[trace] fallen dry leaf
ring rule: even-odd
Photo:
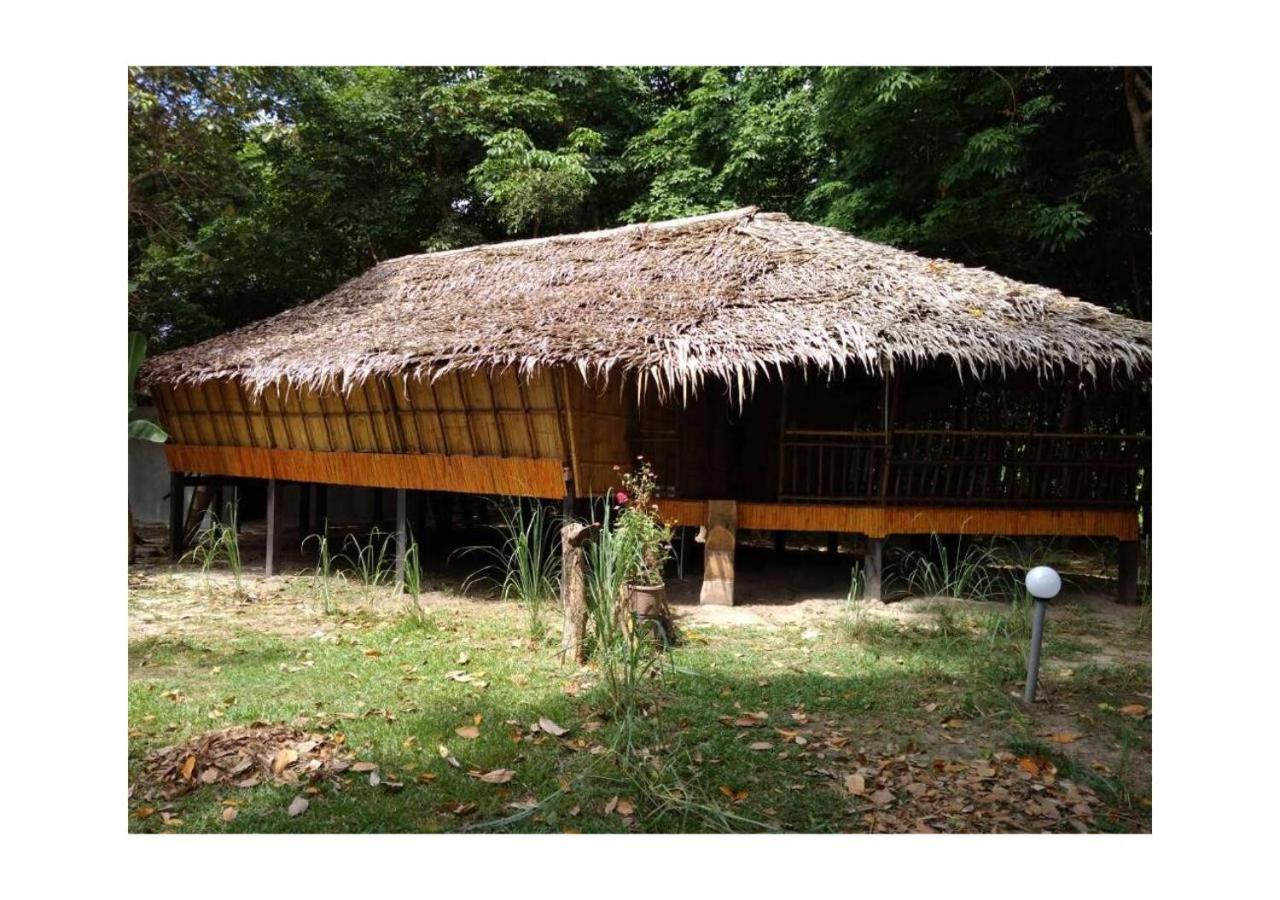
[[[852,795],[861,796],[865,793],[865,779],[861,774],[856,773],[846,776],[845,781],[846,790]]]
[[[307,811],[309,807],[309,801],[304,797],[298,795],[291,803],[288,808],[288,816],[295,817]]]
[[[229,823],[235,820],[238,814],[236,807],[225,807],[221,815],[222,821],[225,823]]]
[[[538,725],[542,731],[557,737],[562,736],[568,733],[568,729],[562,727],[550,719],[544,717],[539,719]]]
[[[482,782],[493,784],[504,784],[509,782],[513,779],[515,772],[508,769],[497,769],[476,776]]]
[[[750,744],[748,749],[755,751],[766,751],[772,749],[774,745],[770,742],[766,741],[758,741]]]
[[[1140,717],[1146,715],[1147,709],[1143,704],[1129,704],[1118,709],[1118,714],[1127,716]]]
[[[455,733],[460,737],[467,739],[473,739],[478,738],[480,732],[478,727],[472,725],[455,728]]]
[[[286,748],[281,750],[275,755],[272,765],[272,770],[273,774],[278,776],[282,771],[290,765],[298,760],[299,756],[298,752],[291,748]]]

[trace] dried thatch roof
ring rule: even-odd
[[[834,371],[857,363],[870,370],[942,358],[978,375],[1019,367],[1047,374],[1069,371],[1134,375],[1148,370],[1151,354],[1151,326],[1038,286],[865,241],[840,231],[750,209],[597,232],[512,242],[387,260],[323,297],[252,325],[154,359],[143,374],[145,384],[195,382],[237,376],[256,390],[276,381],[317,386],[352,382],[370,374],[416,370],[432,374],[485,367],[573,365],[589,377],[619,370],[635,374],[641,387],[686,395],[712,377],[723,379],[742,398],[757,377],[795,363]]]

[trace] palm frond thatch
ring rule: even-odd
[[[635,375],[639,389],[686,397],[712,378],[722,379],[739,398],[747,396],[756,379],[796,364],[835,372],[857,364],[874,371],[941,358],[978,377],[1022,368],[1048,375],[1074,370],[1090,376],[1144,373],[1151,361],[1151,326],[1043,287],[1021,283],[988,271],[924,257],[772,213],[746,208],[705,216],[592,232],[402,257],[381,263],[318,300],[147,363],[143,382],[178,384],[237,377],[255,391],[274,383],[334,387],[377,374],[416,372],[433,377],[454,370],[571,366],[590,379],[621,371]]]

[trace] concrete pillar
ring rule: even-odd
[[[863,569],[864,580],[863,599],[884,601],[883,578],[883,554],[885,538],[868,537]]]
[[[713,500],[708,502],[708,516],[705,540],[706,552],[703,582],[700,594],[700,604],[733,605],[734,591],[734,551],[736,543],[737,515],[737,502]]]

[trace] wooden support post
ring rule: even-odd
[[[275,479],[267,479],[266,540],[265,577],[272,577],[276,568],[276,556],[280,543],[280,525],[281,513],[280,504],[281,484]]]
[[[182,556],[185,550],[185,477],[183,472],[173,471],[170,476],[169,540],[171,561],[177,562]]]
[[[780,558],[784,556],[786,548],[786,532],[781,530],[777,530],[772,533],[773,544],[775,555]]]
[[[563,467],[564,493],[562,515],[564,521],[569,522],[574,518],[575,512],[576,491],[572,465],[566,461]]]
[[[436,533],[436,543],[447,551],[452,547],[453,535],[453,495],[446,492],[433,492],[432,497],[433,516]]]
[[[863,599],[884,601],[883,576],[883,554],[885,539],[868,537],[863,569],[864,582]]]
[[[312,515],[312,485],[302,482],[299,486],[298,528],[300,541],[304,541],[308,535],[314,533],[314,525]]]
[[[839,552],[839,532],[828,532],[826,538],[826,551],[830,557],[835,558]]]
[[[577,666],[586,662],[585,640],[588,611],[585,590],[586,568],[584,547],[598,533],[599,525],[588,525],[578,522],[567,522],[561,527],[562,541],[562,578],[561,597],[564,614],[561,651],[562,663],[571,662]]]
[[[374,525],[381,526],[384,521],[384,506],[382,489],[378,488],[373,488],[373,512],[372,516]]]
[[[323,484],[317,484],[315,487],[315,515],[316,527],[314,533],[319,533],[323,532],[327,529],[328,509],[328,486]]]
[[[407,505],[406,490],[402,488],[395,491],[396,522],[395,527],[396,556],[395,561],[395,581],[397,588],[402,588],[404,584],[405,567],[408,548]]]
[[[737,524],[737,501],[710,500],[707,505],[706,553],[703,582],[700,594],[700,604],[732,605],[734,601],[734,558]]]
[[[1132,605],[1138,603],[1138,574],[1140,554],[1140,545],[1138,541],[1120,541],[1118,557],[1119,566],[1118,579],[1118,594],[1117,599],[1119,603]]]

